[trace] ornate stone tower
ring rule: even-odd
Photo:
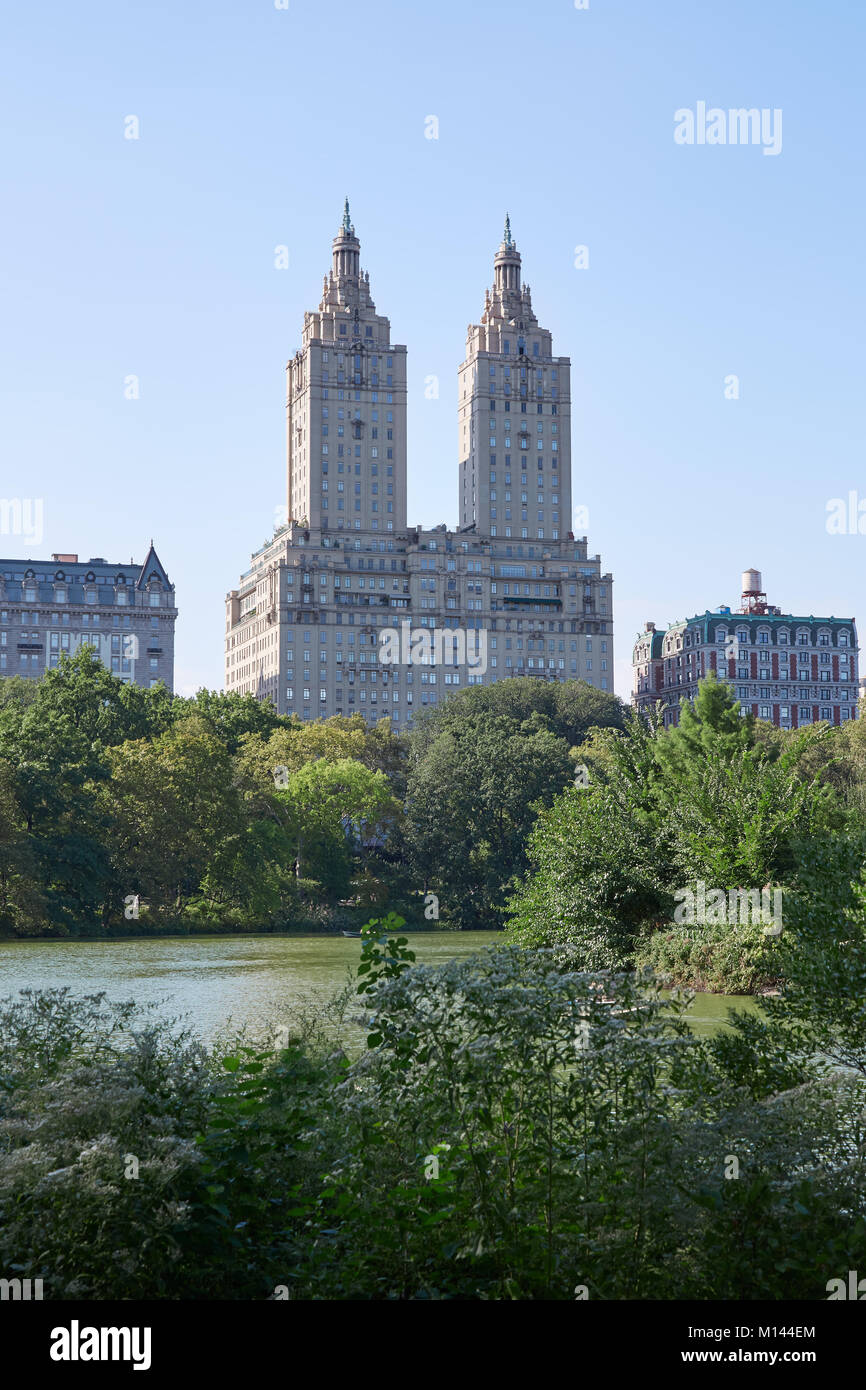
[[[506,215],[504,235],[494,260],[494,286],[486,291],[481,323],[468,325],[466,358],[459,369],[459,488],[458,507],[459,525],[496,537],[546,541],[564,539],[571,529],[570,358],[554,356],[550,332],[540,327],[533,311],[529,286],[521,286],[521,259]]]
[[[325,279],[319,309],[304,314],[303,346],[287,364],[287,507],[289,520],[330,533],[342,530],[392,532],[406,527],[406,346],[391,344],[389,318],[377,314],[370,292],[369,274],[360,268],[360,244],[351,221],[347,198],[339,232],[333,241],[331,272]]]

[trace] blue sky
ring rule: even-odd
[[[866,617],[866,536],[827,534],[827,501],[866,488],[863,458],[863,55],[866,8],[857,0],[730,0],[724,7],[687,0],[593,0],[584,12],[568,0],[411,6],[391,0],[292,0],[280,11],[271,0],[64,4],[49,2],[8,13],[0,89],[6,214],[0,224],[2,451],[0,495],[44,498],[44,543],[0,535],[3,553],[46,556],[55,550],[142,560],[151,535],[177,589],[176,688],[222,687],[224,596],[268,534],[284,497],[284,366],[299,344],[303,312],[317,303],[346,192],[378,310],[390,316],[394,341],[409,345],[409,522],[456,524],[456,375],[468,323],[478,319],[507,208],[538,317],[572,361],[574,501],[590,508],[589,544],[613,573],[618,692],[629,694],[632,637],[646,618],[661,624],[737,599],[740,569],[756,565],[783,611]],[[782,109],[782,150],[674,143],[674,112],[698,105]],[[138,116],[140,139],[123,139],[126,116]],[[289,246],[289,269],[274,269],[275,246]],[[139,378],[140,399],[124,399],[124,378]],[[725,399],[725,377],[739,377],[739,400]],[[575,269],[575,246],[589,247],[589,268]],[[427,376],[439,376],[439,400],[425,398]],[[439,139],[424,138],[427,116],[438,117]]]

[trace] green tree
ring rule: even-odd
[[[788,1030],[790,1053],[818,1054],[848,1072],[866,1079],[866,852],[866,829],[862,825],[857,833],[817,836],[798,843],[796,879],[785,899],[784,928],[779,943],[782,996],[766,1000],[766,1010],[772,1021]]]
[[[251,735],[267,738],[276,730],[301,727],[300,722],[279,715],[270,700],[259,700],[253,695],[210,691],[202,688],[190,699],[175,698],[173,715],[180,720],[196,714],[219,739],[230,754],[236,754],[246,736]]]
[[[612,729],[596,732],[578,753],[586,759],[590,785],[569,790],[540,820],[529,845],[532,869],[511,904],[511,930],[524,945],[570,941],[585,968],[622,965],[631,959],[641,937],[658,926],[672,931],[673,893],[699,878],[713,888],[758,889],[790,879],[796,868],[795,842],[832,824],[839,817],[833,793],[814,772],[805,776],[801,766],[818,741],[831,736],[828,729],[806,730],[780,750],[756,739],[753,720],[742,717],[728,686],[712,678],[702,683],[693,708],[685,703],[678,727],[665,729],[658,720],[631,716],[624,733]],[[749,978],[763,978],[766,972],[760,927],[753,928],[755,957]],[[707,936],[701,958],[711,978],[719,978],[718,964],[705,955],[716,948]],[[726,943],[720,936],[717,949],[724,956]]]
[[[130,741],[108,752],[111,783],[100,782],[95,789],[105,815],[114,873],[112,891],[105,903],[106,913],[118,910],[121,900],[131,893],[141,894],[158,906],[180,908],[185,899],[196,893],[207,874],[212,894],[231,891],[225,866],[234,862],[246,836],[242,799],[233,784],[231,760],[223,744],[200,717],[193,716],[179,721],[151,742],[143,740]]]
[[[743,716],[730,688],[712,673],[700,685],[694,705],[684,702],[678,726],[659,731],[654,747],[660,774],[654,786],[660,820],[674,828],[673,861],[686,878],[702,878],[716,887],[757,887],[783,879],[793,868],[792,839],[820,828],[832,815],[832,793],[821,786],[819,776],[803,777],[801,768],[813,745],[829,738],[827,726],[799,731],[780,751],[757,739],[752,715]]]
[[[46,924],[64,932],[94,920],[111,874],[104,842],[105,825],[89,787],[109,776],[106,750],[128,738],[148,737],[171,722],[171,698],[162,686],[149,691],[123,683],[105,668],[88,647],[83,647],[71,658],[62,655],[60,665],[35,682],[33,698],[15,698],[0,704],[0,757],[14,768],[14,795],[27,833],[27,851],[36,867],[39,893],[44,903]]]
[[[485,711],[449,721],[430,743],[424,741],[413,751],[408,788],[406,840],[412,866],[417,873],[417,888],[432,889],[441,898],[440,910],[464,929],[501,926],[505,904],[512,880],[524,869],[527,837],[539,804],[548,804],[574,774],[567,743],[551,732],[543,715],[536,713],[519,725],[506,716]]]
[[[289,776],[286,787],[276,792],[276,800],[284,806],[286,828],[295,846],[299,877],[319,882],[333,897],[347,892],[354,853],[363,861],[366,845],[386,833],[400,812],[384,773],[372,770],[356,760],[343,758],[331,763],[323,759],[306,763]]]
[[[486,713],[507,719],[517,727],[536,716],[541,716],[550,730],[571,745],[580,744],[593,727],[623,728],[625,718],[624,706],[617,696],[601,691],[583,681],[548,682],[531,677],[517,677],[499,681],[487,686],[470,686],[453,693],[441,703],[421,710],[417,717],[411,741],[416,750],[423,750],[446,728]]]
[[[645,722],[633,713],[623,734],[614,733],[595,742],[587,784],[570,786],[539,818],[529,840],[530,870],[512,898],[509,928],[515,940],[530,947],[568,941],[575,949],[581,969],[617,968],[629,960],[642,922],[667,916],[672,907],[671,831],[659,820],[655,791],[659,776],[654,739]]]

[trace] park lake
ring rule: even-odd
[[[23,939],[0,942],[0,995],[13,995],[23,988],[44,989],[66,987],[76,996],[104,991],[109,1000],[156,1004],[165,1015],[181,1016],[207,1042],[225,1029],[247,1028],[259,1035],[317,1011],[346,984],[359,959],[361,941],[334,936],[243,936],[136,938],[97,941]],[[500,932],[412,932],[410,942],[419,962],[433,964],[467,956],[504,941]],[[697,994],[688,1015],[697,1032],[713,1032],[723,1025],[730,1007],[753,1010],[757,1004],[750,997]]]

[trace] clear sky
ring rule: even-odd
[[[151,536],[177,589],[176,684],[181,693],[223,685],[224,599],[284,504],[284,366],[299,345],[303,311],[316,305],[347,192],[375,302],[409,352],[409,522],[457,524],[456,374],[469,322],[478,319],[507,208],[538,318],[572,362],[574,503],[589,507],[589,547],[613,573],[618,692],[629,694],[632,637],[647,618],[661,624],[738,599],[740,570],[755,565],[782,611],[866,618],[866,535],[828,535],[826,503],[853,490],[864,500],[864,5],[861,0],[594,0],[582,11],[570,0],[440,0],[436,3],[275,0],[92,0],[80,6],[49,0],[6,10],[0,90],[4,137],[2,245],[2,496],[44,499],[43,544],[0,535],[3,554],[48,556],[55,550],[141,561]],[[675,112],[698,106],[782,110],[782,147],[675,143]],[[288,246],[289,269],[275,269],[275,247]],[[138,117],[139,139],[124,139],[126,117]],[[725,379],[739,377],[739,399],[725,399]],[[127,377],[139,378],[139,399],[124,399]],[[589,267],[575,269],[575,246],[588,247]],[[440,378],[439,400],[425,397],[428,376]]]

